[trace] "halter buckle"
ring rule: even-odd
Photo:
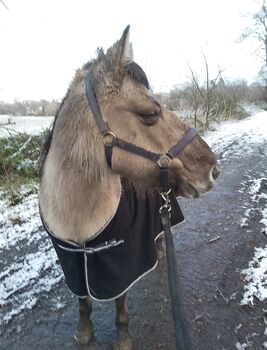
[[[113,132],[109,131],[106,131],[102,136],[103,142],[105,146],[110,147],[114,145],[116,140],[116,136]]]

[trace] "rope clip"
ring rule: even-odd
[[[162,191],[161,193],[160,191],[160,194],[164,201],[164,204],[160,207],[159,211],[160,215],[163,211],[163,210],[167,210],[167,212],[170,212],[171,211],[171,207],[169,197],[169,195],[171,191],[171,189],[170,189],[166,192]]]

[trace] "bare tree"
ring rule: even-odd
[[[2,5],[4,5],[4,6],[8,11],[9,9],[6,4],[5,4],[3,0],[0,0],[0,3],[1,1]]]
[[[191,92],[192,96],[192,105],[194,112],[194,125],[196,129],[197,125],[198,119],[197,120],[198,111],[202,101],[204,100],[204,95],[202,90],[199,84],[198,79],[192,68],[188,62],[188,66],[191,74],[191,81],[186,84],[189,91]]]
[[[259,46],[256,51],[262,61],[262,66],[259,73],[261,77],[263,77],[266,93],[266,101],[267,99],[267,7],[266,0],[263,0],[262,4],[258,12],[249,15],[252,21],[252,25],[246,28],[239,38],[239,41],[243,41],[249,37],[253,37],[259,42]]]
[[[203,56],[205,64],[205,82],[201,87],[200,85],[196,76],[196,75],[190,65],[188,64],[191,75],[191,80],[190,89],[193,96],[194,120],[195,128],[197,124],[197,114],[201,104],[203,108],[204,120],[204,127],[206,130],[209,126],[209,122],[213,101],[214,91],[217,82],[222,73],[222,71],[220,68],[216,76],[213,80],[210,80],[210,75],[208,62],[206,57],[203,52]]]

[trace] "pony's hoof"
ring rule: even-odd
[[[114,345],[114,350],[133,350],[133,346],[132,337],[128,334],[119,334],[117,339]]]
[[[74,336],[75,341],[80,345],[85,345],[89,343],[92,339],[93,335],[93,333],[92,329],[89,328],[85,331],[77,331],[75,335]]]
[[[74,336],[74,338],[77,344],[81,345],[85,345],[89,343],[91,339],[90,335],[86,334],[80,334],[76,333]]]

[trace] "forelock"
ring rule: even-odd
[[[146,75],[142,68],[136,63],[135,62],[131,62],[131,63],[127,65],[126,70],[128,74],[131,78],[132,79],[141,84],[142,84],[148,89],[150,88],[148,80]]]

